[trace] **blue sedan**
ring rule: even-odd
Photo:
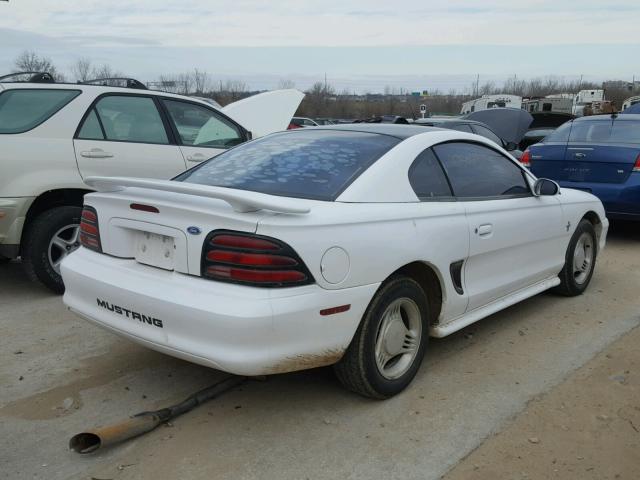
[[[609,218],[614,219],[640,221],[640,114],[617,115],[613,114],[583,117],[565,123],[540,143],[530,146],[521,158],[521,162],[529,167],[537,177],[555,179],[561,186],[587,191],[597,196],[603,203]]]

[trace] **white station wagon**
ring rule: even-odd
[[[569,296],[581,294],[590,282],[598,251],[604,247],[608,225],[600,200],[586,192],[560,188],[553,181],[536,178],[493,142],[477,135],[428,127],[366,124],[308,128],[273,134],[235,147],[169,181],[128,178],[93,177],[85,181],[100,193],[86,195],[80,237],[83,247],[62,260],[61,271],[67,289],[63,301],[78,315],[156,350],[241,376],[271,374],[335,364],[336,375],[347,388],[369,397],[385,398],[400,392],[411,382],[425,353],[429,336],[443,337],[493,313],[550,288]]]

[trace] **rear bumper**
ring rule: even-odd
[[[624,184],[604,183],[576,182],[562,181],[558,183],[563,187],[589,191],[601,200],[609,218],[617,218],[640,219],[640,173],[633,172]]]
[[[326,290],[314,285],[284,289],[262,289],[222,283],[142,265],[131,260],[119,259],[80,248],[63,261],[61,269],[66,291],[63,300],[70,310],[88,320],[137,342],[164,353],[238,375],[261,375],[313,368],[338,362],[350,342],[369,302],[379,285],[375,284],[339,290]],[[327,316],[320,315],[319,310],[345,304],[352,305],[349,311]]]

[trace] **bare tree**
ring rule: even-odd
[[[246,83],[240,80],[235,80],[229,79],[224,82],[220,81],[219,84],[219,94],[225,104],[228,103],[233,102],[242,98],[245,96],[248,89],[248,87]]]
[[[400,100],[399,96],[399,92],[393,87],[388,85],[384,87],[385,104],[386,108],[386,114],[393,115],[396,113],[396,109],[398,104]]]
[[[279,80],[278,85],[278,89],[291,89],[295,88],[295,83],[294,81],[290,79],[285,79],[283,78]]]
[[[96,79],[109,78],[114,78],[123,77],[124,75],[123,73],[114,69],[109,65],[105,63],[93,68],[91,72],[91,76]]]
[[[71,70],[74,76],[76,81],[84,82],[91,79],[92,71],[92,63],[90,59],[86,57],[81,57],[72,65]]]
[[[51,59],[43,56],[38,56],[34,51],[28,50],[24,50],[14,61],[14,72],[28,71],[33,72],[49,72],[56,80],[60,80],[63,75],[59,74]]]
[[[326,116],[328,113],[328,107],[329,99],[335,96],[335,88],[328,83],[319,81],[319,82],[314,83],[310,90],[307,91],[305,100],[308,107],[309,114],[313,116]]]
[[[202,95],[209,89],[209,77],[207,72],[199,70],[195,67],[193,74],[193,82],[195,90],[195,94]]]

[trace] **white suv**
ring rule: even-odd
[[[61,260],[78,246],[78,230],[84,194],[90,191],[82,179],[91,175],[142,177],[168,179],[199,163],[251,138],[285,129],[303,97],[298,90],[283,90],[263,93],[231,104],[219,110],[203,100],[145,89],[139,82],[131,80],[126,82],[131,88],[86,84],[65,84],[30,82],[0,82],[0,263],[20,256],[27,273],[58,293],[64,290],[58,266]]]

